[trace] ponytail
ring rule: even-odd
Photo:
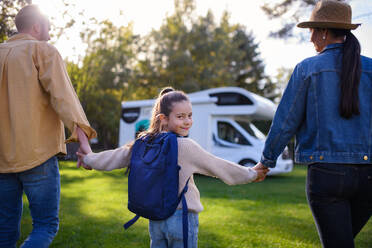
[[[342,35],[346,37],[343,48],[342,67],[341,71],[340,84],[341,89],[340,106],[339,110],[340,114],[343,118],[348,119],[352,117],[352,115],[360,115],[359,96],[359,86],[361,75],[361,60],[360,56],[361,50],[359,42],[357,38],[348,30],[342,30],[332,29],[331,32],[338,36]]]

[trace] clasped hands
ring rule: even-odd
[[[78,168],[81,166],[87,170],[92,170],[92,168],[85,164],[84,164],[83,160],[85,156],[87,154],[92,152],[88,139],[84,132],[78,127],[77,130],[77,134],[80,145],[78,150],[76,153],[77,157],[78,157],[77,162],[77,166]]]
[[[263,181],[266,177],[267,173],[270,171],[268,167],[264,166],[261,162],[259,162],[253,167],[251,168],[254,169],[257,173],[257,177],[255,181],[253,182],[259,182]]]

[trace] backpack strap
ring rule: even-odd
[[[188,248],[188,208],[185,196],[186,191],[187,193],[188,187],[188,183],[190,179],[190,177],[187,181],[185,186],[181,193],[182,201],[182,214],[183,232],[183,238],[184,248]]]
[[[123,225],[124,229],[127,229],[137,221],[140,217],[141,216],[137,215],[129,221]]]
[[[185,197],[183,194],[182,199],[182,214],[183,232],[183,238],[184,248],[187,248],[188,246],[188,209]]]
[[[180,196],[182,197],[182,213],[183,231],[183,238],[184,248],[188,248],[188,208],[185,196],[185,192],[186,193],[188,189],[188,185],[190,178],[189,178],[186,183],[184,188],[182,191]],[[177,134],[177,137],[184,137],[182,136],[181,136]],[[188,137],[187,135],[186,137]]]

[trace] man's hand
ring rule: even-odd
[[[85,154],[88,154],[92,152],[88,139],[86,135],[81,128],[77,127],[77,134],[80,145],[81,152]]]
[[[77,152],[76,151],[77,158],[78,156],[77,164],[77,168],[79,168],[81,166],[87,170],[91,170],[93,169],[89,166],[85,164],[84,164],[83,160],[84,162],[84,157],[87,155],[83,153],[80,148],[79,148]]]
[[[77,166],[78,168],[81,166],[86,169],[89,170],[93,169],[92,168],[84,164],[83,161],[84,156],[92,152],[89,142],[87,137],[81,128],[77,127],[77,134],[80,145],[80,146],[77,153],[78,158],[77,162]]]
[[[270,170],[260,162],[259,162],[251,169],[254,169],[257,173],[257,179],[253,182],[258,182],[263,181],[266,177],[267,174]]]

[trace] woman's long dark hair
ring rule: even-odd
[[[361,50],[360,45],[358,40],[349,30],[339,29],[330,29],[330,32],[336,37],[346,37],[343,48],[342,67],[341,71],[340,84],[341,89],[340,106],[339,108],[340,114],[343,118],[348,119],[352,117],[352,115],[360,115],[359,96],[358,92],[361,75],[361,56],[360,58]]]

